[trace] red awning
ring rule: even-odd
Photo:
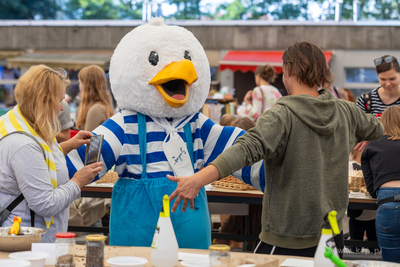
[[[226,69],[229,69],[233,71],[239,71],[246,72],[250,71],[255,72],[256,68],[262,65],[269,64],[274,67],[277,73],[282,73],[282,55],[284,51],[229,51],[220,62],[220,70],[222,71]],[[328,63],[329,63],[332,53],[331,51],[324,51],[325,56]]]

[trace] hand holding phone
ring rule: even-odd
[[[104,136],[101,134],[97,134],[99,135],[95,135],[91,136],[90,141],[86,148],[85,159],[85,166],[100,161],[100,158],[103,140]]]

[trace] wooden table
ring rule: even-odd
[[[111,257],[122,256],[135,256],[145,258],[150,261],[144,266],[152,266],[151,261],[151,248],[147,247],[127,247],[109,246],[105,246],[105,260]],[[279,256],[273,255],[273,256],[261,254],[257,254],[237,252],[231,252],[231,259],[248,258],[253,258],[265,261],[265,263],[256,266],[269,267],[279,267],[284,260],[288,258],[292,258],[312,260],[312,258],[308,258],[288,256]],[[85,267],[85,259],[86,251],[84,245],[76,245],[75,252],[76,256],[75,257],[76,267]],[[200,254],[207,254],[210,252],[207,250],[191,249],[179,249],[180,252]],[[7,259],[10,252],[6,252],[0,251],[0,259]],[[107,262],[104,266],[110,266]],[[176,266],[182,266],[180,263]],[[45,266],[51,266],[50,264]]]

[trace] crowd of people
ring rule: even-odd
[[[222,116],[220,125],[239,127],[247,131],[207,166],[190,176],[175,177],[167,175],[172,182],[178,182],[177,188],[170,197],[173,213],[182,204],[182,211],[195,206],[194,201],[200,190],[206,185],[262,160],[265,164],[265,184],[262,210],[253,210],[254,216],[259,223],[259,228],[254,228],[259,236],[254,245],[254,252],[314,257],[320,234],[323,219],[332,209],[337,211],[337,217],[340,227],[346,213],[348,202],[348,186],[349,154],[353,161],[350,167],[362,170],[369,194],[377,199],[378,208],[376,213],[359,213],[349,210],[350,224],[350,238],[363,239],[365,230],[369,240],[378,240],[384,261],[400,262],[400,221],[398,214],[400,203],[400,168],[396,161],[400,155],[400,68],[398,60],[394,56],[386,55],[374,60],[380,86],[359,97],[355,104],[350,90],[339,90],[333,86],[334,77],[320,48],[308,42],[300,42],[289,46],[283,54],[283,82],[289,96],[282,97],[278,89],[271,85],[276,75],[273,67],[267,65],[258,67],[255,73],[256,87],[245,95],[243,108],[239,111],[240,116]],[[90,183],[101,170],[102,162],[91,164],[79,170],[69,179],[65,156],[71,151],[89,143],[91,132],[115,114],[105,72],[98,66],[87,66],[78,73],[81,101],[75,126],[69,116],[69,105],[63,100],[70,81],[64,72],[41,65],[31,67],[19,80],[14,92],[17,105],[0,120],[0,205],[4,208],[20,196],[20,202],[5,219],[2,226],[12,226],[14,216],[22,217],[22,224],[48,229],[41,242],[54,242],[54,233],[67,231],[69,217],[80,216],[81,225],[92,225],[108,211],[110,203],[102,199],[79,199],[82,187]],[[239,233],[241,217],[230,216],[223,222],[222,231]],[[335,239],[338,248],[343,248],[343,231]],[[74,127],[80,131],[72,138],[69,130]],[[96,208],[88,209],[91,203],[96,203]]]

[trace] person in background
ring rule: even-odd
[[[0,204],[4,209],[19,196],[23,197],[18,205],[13,210],[2,226],[12,226],[14,215],[22,218],[21,226],[33,226],[47,230],[40,242],[54,242],[56,233],[67,232],[68,208],[72,201],[80,197],[81,188],[91,182],[101,169],[102,163],[96,163],[86,166],[69,179],[66,163],[64,156],[72,150],[80,147],[84,144],[88,144],[91,133],[83,130],[73,138],[59,145],[55,138],[60,131],[60,124],[58,120],[58,114],[63,108],[61,103],[67,86],[69,82],[65,74],[54,70],[44,65],[38,65],[30,68],[19,80],[15,88],[15,97],[18,104],[0,120],[0,160],[1,164],[0,177]]]
[[[376,210],[366,210],[352,209],[348,209],[347,214],[349,218],[349,231],[351,240],[364,240],[365,233],[368,241],[377,241],[377,238],[375,228],[375,224]],[[362,151],[356,150],[352,150],[350,154],[351,159],[349,162],[349,171],[362,171],[361,162],[361,155]],[[362,248],[360,247],[354,247],[352,246],[348,248],[353,252],[360,253]],[[371,246],[369,249],[371,253],[375,251],[373,249]]]
[[[295,43],[286,49],[282,56],[283,64],[283,81],[289,95],[279,99],[275,105],[258,118],[256,126],[237,139],[233,146],[223,152],[205,168],[191,176],[181,177],[166,176],[172,181],[178,182],[177,188],[170,196],[170,201],[177,198],[171,209],[174,213],[182,201],[182,210],[186,210],[188,203],[194,208],[194,199],[203,186],[228,175],[243,167],[263,159],[265,163],[265,184],[262,217],[262,230],[256,243],[255,253],[305,256],[314,257],[319,240],[325,216],[332,210],[337,211],[337,218],[340,229],[348,203],[348,156],[358,141],[379,139],[383,133],[383,128],[379,120],[372,116],[367,116],[353,103],[334,98],[328,89],[318,91],[318,87],[333,82],[333,76],[328,67],[324,54],[321,49],[311,42]],[[343,249],[343,235],[337,235],[335,239],[338,248]]]
[[[237,115],[250,117],[255,122],[261,114],[273,107],[278,99],[282,96],[277,88],[269,84],[275,80],[275,71],[273,67],[268,64],[266,65],[257,67],[255,74],[255,80],[257,87],[247,92],[244,98],[244,101],[246,104],[245,108],[241,111],[242,113]]]
[[[357,105],[362,110],[366,113],[370,113],[380,119],[380,117],[387,107],[400,105],[400,68],[399,63],[396,57],[388,55],[383,56],[375,59],[374,62],[380,85],[380,86],[367,93],[362,95],[358,98]],[[366,147],[367,142],[362,142],[354,148],[361,151]]]
[[[367,189],[370,195],[377,198],[377,203],[378,207],[376,215],[376,231],[378,242],[382,252],[382,260],[387,261],[400,263],[400,219],[399,215],[400,205],[400,165],[398,161],[400,157],[400,106],[394,105],[386,108],[381,117],[381,122],[384,128],[384,135],[380,140],[371,142],[366,147],[361,156],[361,164]]]
[[[79,86],[81,93],[81,102],[79,108],[76,124],[76,128],[81,130],[92,131],[104,122],[114,114],[111,95],[107,85],[107,79],[103,70],[98,65],[91,65],[80,70],[78,74],[79,82]]]
[[[60,112],[58,116],[59,121],[61,126],[61,131],[56,137],[58,143],[60,143],[66,141],[70,139],[70,130],[74,125],[74,124],[71,118],[69,104],[64,100],[62,100],[62,104],[63,108]]]
[[[222,126],[232,126],[232,124],[239,118],[235,115],[231,114],[225,114],[221,116],[219,123]]]
[[[80,70],[78,74],[79,82],[79,86],[81,94],[81,99],[76,124],[76,128],[81,130],[92,131],[104,122],[114,114],[111,95],[107,86],[107,79],[103,70],[98,65],[90,65]],[[70,212],[69,225],[74,226],[102,226],[101,218],[108,212],[111,204],[111,199],[97,198],[85,198],[76,199],[70,206]]]

